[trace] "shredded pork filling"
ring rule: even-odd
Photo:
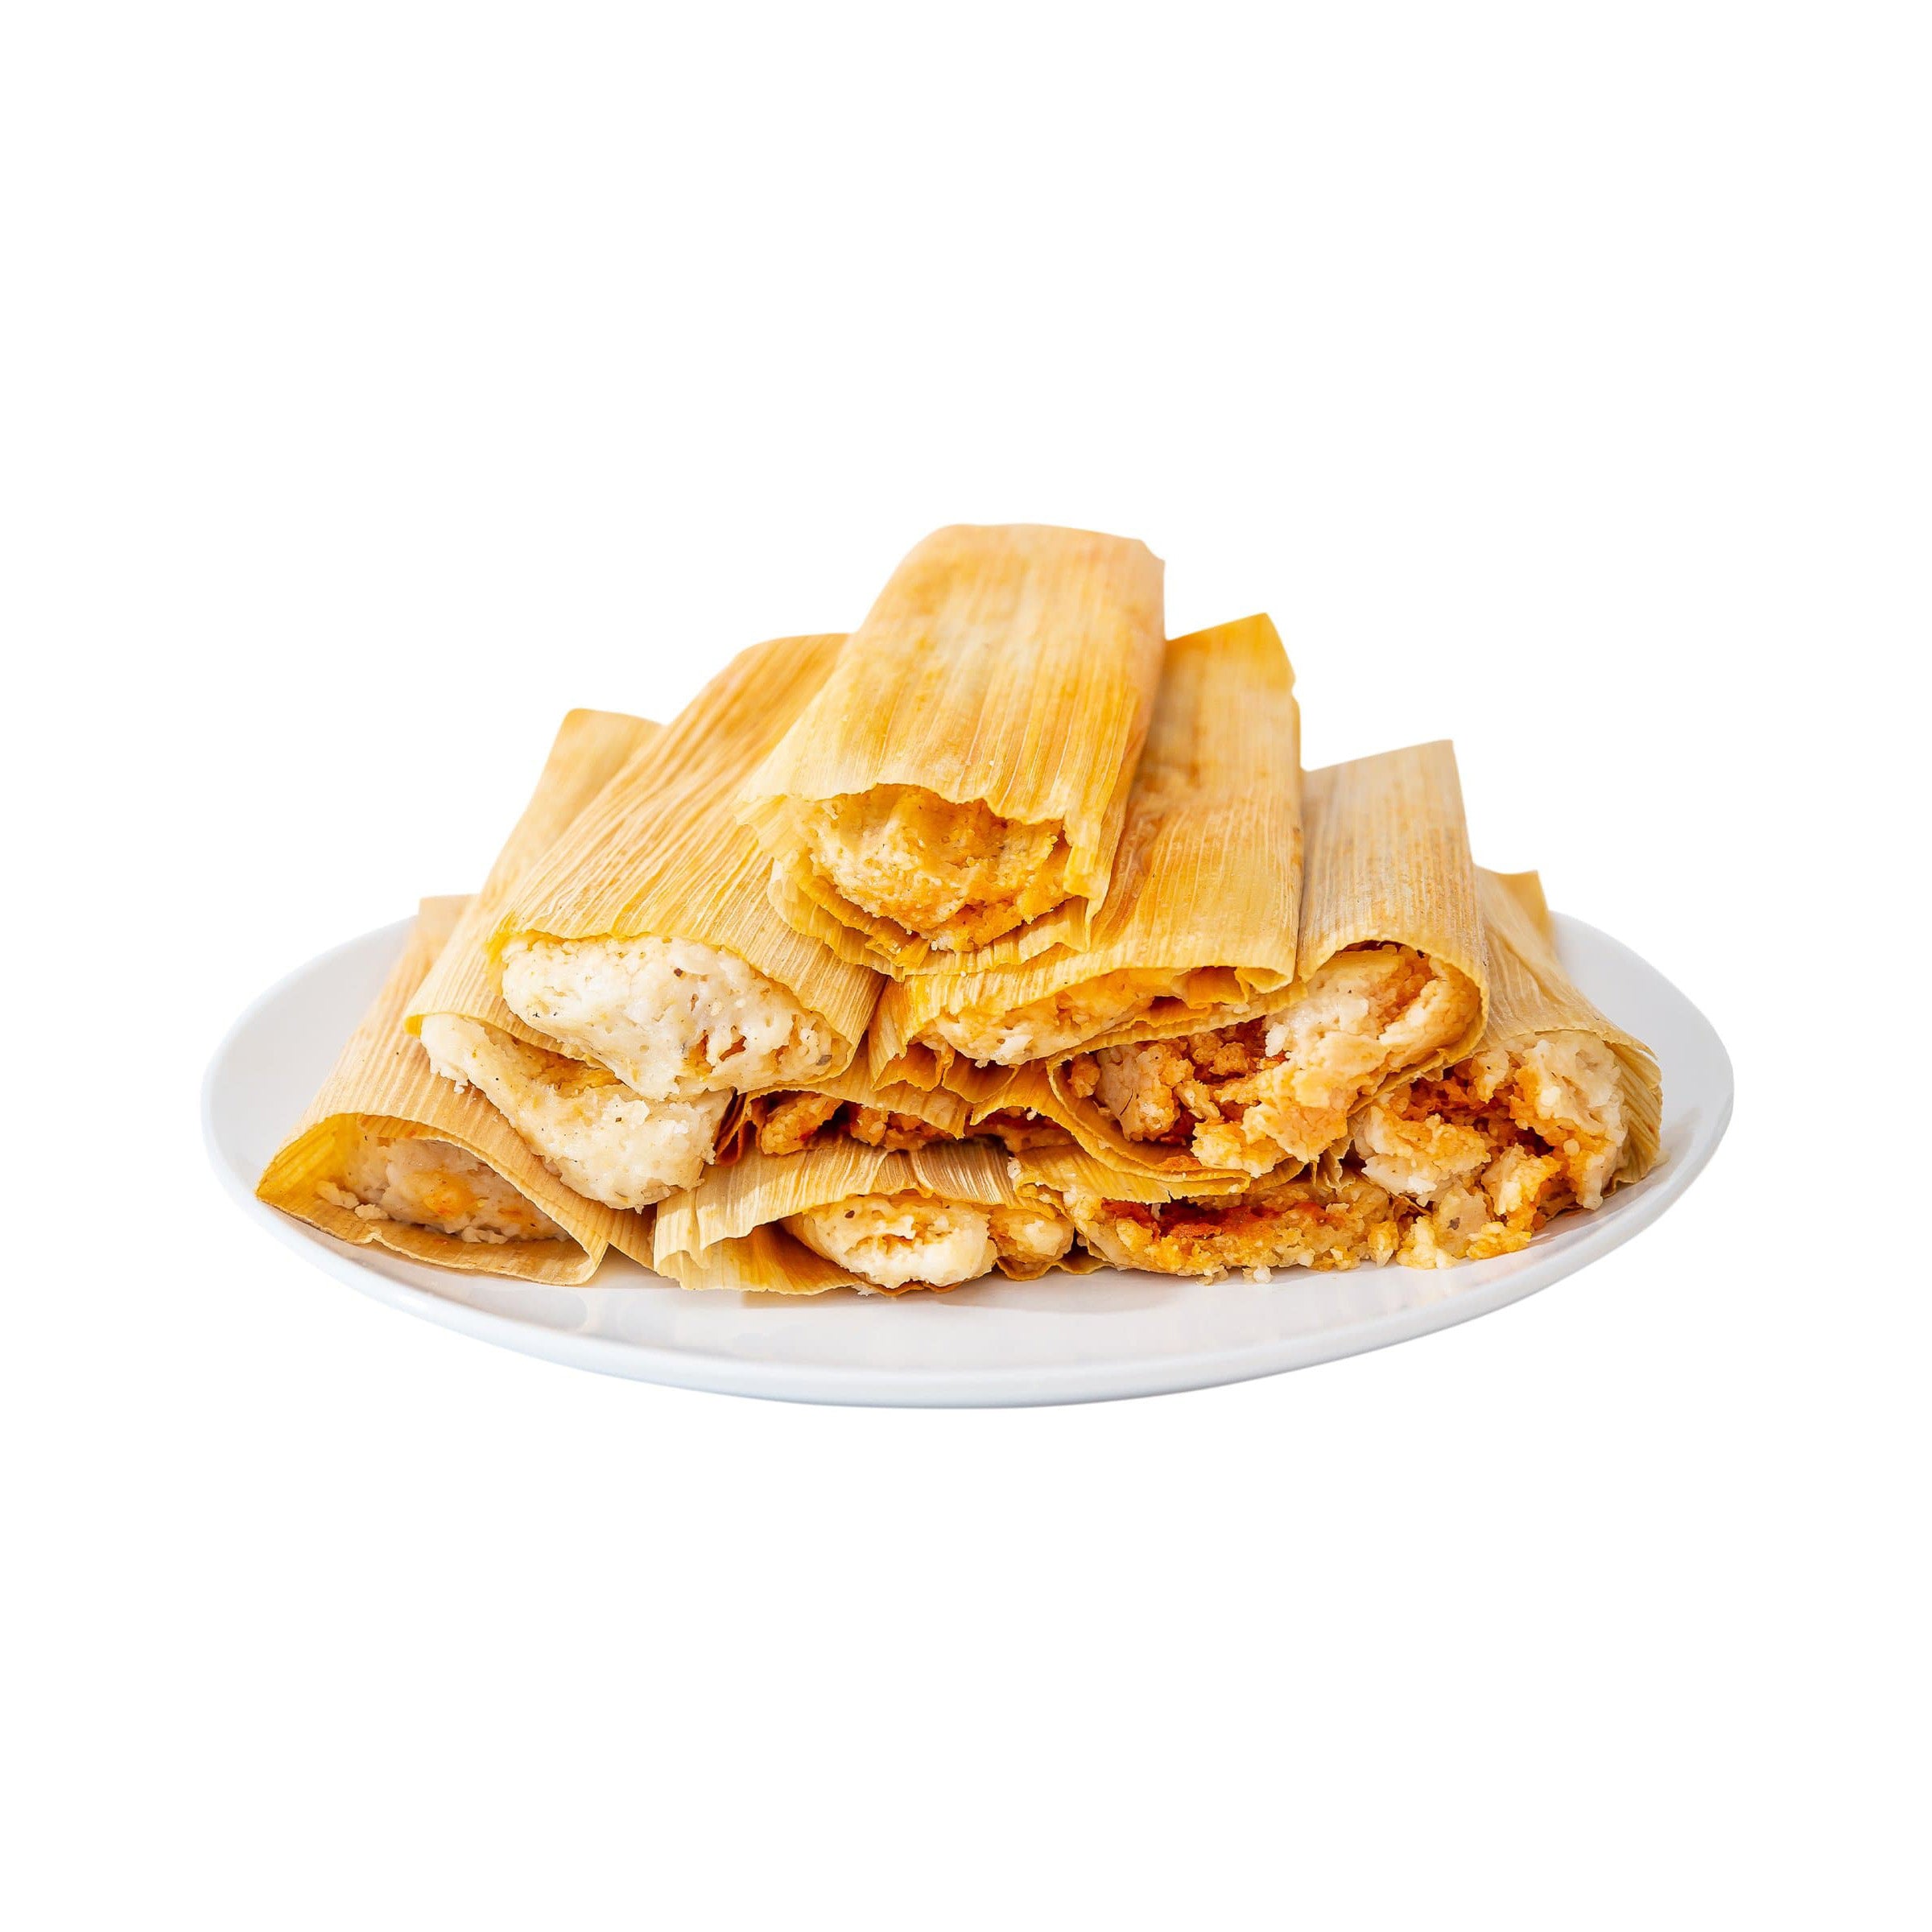
[[[1571,1207],[1596,1208],[1616,1176],[1628,1133],[1620,1067],[1608,1046],[1587,1034],[1545,1034],[1518,1054],[1496,1048],[1468,1058],[1437,1077],[1402,1084],[1364,1107],[1354,1120],[1348,1164],[1330,1176],[1261,1178],[1238,1195],[1151,1205],[1070,1195],[1067,1207],[1086,1245],[1117,1266],[1211,1278],[1244,1269],[1260,1275],[1282,1265],[1345,1269],[1364,1261],[1436,1268],[1518,1251],[1550,1220]]]
[[[753,1090],[803,1080],[831,1068],[838,1042],[825,1022],[756,968],[733,954],[691,940],[637,939],[517,940],[505,952],[502,993],[508,1005],[534,1029],[603,1063],[646,1100],[689,1100],[706,1093]]]
[[[755,1097],[747,1103],[747,1113],[755,1130],[756,1144],[761,1154],[784,1157],[803,1151],[826,1133],[842,1133],[866,1145],[893,1151],[908,1151],[937,1141],[953,1139],[945,1130],[911,1115],[811,1092],[790,1092]]]
[[[1298,1266],[1324,1270],[1348,1269],[1363,1261],[1384,1262],[1397,1253],[1402,1236],[1397,1209],[1385,1191],[1357,1175],[1344,1174],[1333,1184],[1268,1176],[1236,1197],[1154,1205],[1074,1196],[1067,1203],[1077,1228],[1088,1246],[1116,1266],[1214,1278],[1241,1270],[1265,1276],[1273,1268]]]
[[[1419,1211],[1406,1236],[1402,1259],[1417,1265],[1441,1265],[1517,1250],[1549,1220],[1571,1206],[1599,1207],[1621,1160],[1629,1132],[1619,1065],[1609,1046],[1588,1034],[1561,1031],[1540,1037],[1520,1053],[1496,1048],[1471,1056],[1435,1078],[1404,1084],[1364,1107],[1354,1124],[1352,1148],[1365,1177],[1417,1203]]]
[[[1073,1237],[1072,1224],[1050,1208],[993,1208],[938,1199],[911,1190],[891,1194],[855,1195],[786,1218],[782,1225],[800,1241],[829,1261],[875,1287],[895,1290],[909,1286],[943,1288],[977,1278],[1005,1259],[1028,1271],[1049,1264],[1070,1249]]]
[[[622,1211],[658,1203],[675,1190],[696,1186],[709,1158],[730,1095],[721,1091],[682,1100],[645,1100],[601,1064],[564,1057],[527,1044],[494,1027],[450,1014],[425,1016],[419,1038],[436,1071],[460,1086],[473,1085],[502,1113],[552,1173],[579,1193]]]
[[[1463,975],[1405,947],[1387,944],[1350,948],[1327,960],[1279,1009],[1261,1018],[1194,1034],[1100,1050],[1070,1060],[1068,1078],[1075,1100],[1098,1106],[1130,1141],[1167,1145],[1208,1166],[1261,1176],[1287,1160],[1306,1166],[1344,1136],[1352,1107],[1389,1074],[1426,1062],[1470,1029],[1480,1005],[1476,987]]]
[[[365,1220],[387,1220],[419,1225],[470,1243],[500,1245],[514,1241],[563,1238],[565,1232],[488,1165],[463,1149],[438,1140],[419,1137],[397,1138],[365,1131],[337,1180],[318,1184],[320,1197]]]
[[[808,863],[843,898],[873,917],[893,922],[941,951],[964,951],[985,943],[1058,906],[1067,896],[1067,845],[1058,822],[1029,824],[1004,819],[978,800],[959,805],[915,786],[886,786],[814,803],[805,809],[802,826]]]

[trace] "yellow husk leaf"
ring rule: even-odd
[[[1305,774],[1303,799],[1307,839],[1298,972],[1306,979],[1335,954],[1352,945],[1393,942],[1449,964],[1482,988],[1485,982],[1482,929],[1454,746],[1439,741],[1326,767]],[[1480,1024],[1436,1065],[1463,1057],[1480,1033]]]
[[[894,974],[978,964],[975,953],[934,952],[922,935],[854,905],[807,862],[799,828],[799,811],[811,803],[904,785],[960,806],[979,803],[1009,822],[1064,828],[1068,898],[1012,935],[1017,957],[1028,957],[1059,943],[1082,947],[1108,894],[1128,795],[1158,682],[1164,632],[1161,563],[1138,541],[1047,526],[1022,525],[943,528],[919,543],[896,570],[822,691],[742,789],[741,811],[774,861],[771,891],[786,916],[841,953]]]
[[[257,1189],[259,1199],[337,1238],[355,1245],[377,1245],[411,1258],[461,1269],[572,1286],[588,1282],[622,1224],[630,1242],[640,1246],[650,1215],[622,1214],[579,1196],[550,1174],[498,1113],[473,1090],[459,1091],[436,1075],[402,1021],[411,996],[459,922],[464,899],[426,899],[402,954],[289,1139],[270,1161]],[[316,1193],[318,1183],[339,1181],[345,1158],[365,1127],[400,1138],[435,1139],[459,1147],[486,1164],[565,1231],[570,1239],[474,1244],[407,1223],[365,1220]]]
[[[1058,1203],[1071,1194],[1153,1204],[1182,1199],[1210,1198],[1217,1190],[1192,1182],[1122,1170],[1077,1147],[1025,1150],[1013,1157],[1016,1185],[1023,1199],[1048,1198]]]
[[[1506,874],[1477,868],[1479,902],[1488,913],[1494,908],[1493,892],[1500,886],[1546,946],[1554,950],[1556,944],[1554,923],[1538,872],[1534,870]],[[1486,917],[1484,935],[1488,937],[1488,921]]]
[[[942,1014],[1013,1012],[1119,973],[1185,978],[1149,1011],[1087,1037],[1081,1050],[1200,1030],[1261,1009],[1256,1002],[1293,980],[1302,866],[1298,720],[1292,670],[1272,621],[1261,614],[1169,642],[1150,731],[1132,788],[1105,905],[1092,924],[1089,946],[1024,960],[1010,939],[985,948],[973,972],[921,972],[886,986],[869,1031],[868,1051],[874,1077],[930,1086],[948,1076],[960,1057],[949,1043],[918,1038]]]
[[[482,889],[471,898],[453,933],[410,1002],[406,1023],[412,1034],[419,1034],[422,1018],[435,1013],[456,1016],[491,1026],[531,1045],[573,1058],[561,1043],[533,1030],[502,1001],[499,974],[486,943],[504,916],[518,881],[559,840],[618,770],[661,735],[662,726],[626,715],[581,709],[568,713],[559,729],[534,792],[493,865]]]
[[[1534,873],[1505,875],[1478,869],[1478,890],[1488,935],[1491,1007],[1480,1047],[1519,1048],[1544,1034],[1575,1030],[1598,1037],[1609,1046],[1620,1064],[1629,1132],[1616,1180],[1635,1181],[1655,1166],[1660,1158],[1661,1074],[1650,1049],[1608,1020],[1575,986],[1555,954],[1553,930],[1539,877]]]
[[[635,753],[534,869],[519,881],[487,944],[493,963],[519,935],[558,939],[650,937],[697,941],[743,958],[824,1019],[844,1044],[836,1071],[851,1063],[882,982],[877,972],[844,960],[779,917],[765,890],[769,865],[753,836],[734,820],[733,800],[748,774],[765,758],[820,687],[838,658],[842,638],[825,635],[778,639],[741,652],[655,740]]]

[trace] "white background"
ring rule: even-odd
[[[0,1893],[23,1926],[1513,1926],[1926,1923],[1927,1343],[1922,1118],[1929,400],[1925,15],[1909,6],[636,8],[68,5],[18,10],[0,47],[0,466],[8,920],[5,1816]],[[1297,661],[1311,764],[1439,734],[1457,740],[1478,852],[1649,956],[1711,1013],[1737,1063],[1738,1120],[1712,1170],[1654,1230],[1579,1278],[1496,1317],[1395,1351],[1269,1382],[1104,1408],[983,1414],[810,1410],[654,1390],[503,1355],[376,1307],[266,1240],[220,1196],[198,1146],[197,1075],[234,1012],[309,954],[479,879],[568,706],[669,713],[741,645],[854,622],[901,551],[941,522],[1055,520],[1142,535],[1168,560],[1171,629],[1269,609]]]

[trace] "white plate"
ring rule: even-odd
[[[1486,1314],[1562,1278],[1638,1233],[1688,1187],[1717,1147],[1731,1115],[1733,1076],[1724,1048],[1703,1015],[1654,970],[1607,935],[1559,915],[1558,943],[1575,980],[1604,1010],[1653,1046],[1663,1068],[1665,1164],[1596,1212],[1559,1221],[1518,1254],[1435,1272],[1391,1265],[1336,1274],[1281,1269],[1268,1284],[1235,1278],[1208,1284],[1114,1269],[1018,1284],[997,1278],[947,1293],[894,1299],[839,1292],[809,1299],[685,1292],[611,1253],[593,1286],[570,1290],[464,1274],[339,1244],[255,1200],[254,1182],[315,1092],[400,950],[409,921],[368,933],[312,960],[263,995],[241,1018],[215,1055],[204,1084],[204,1129],[215,1168],[245,1212],[312,1262],[382,1302],[487,1341],[576,1367],[687,1388],[801,1401],[909,1406],[998,1406],[1086,1401],[1172,1392],[1272,1374],[1377,1348]]]

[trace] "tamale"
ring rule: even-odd
[[[838,1137],[777,1158],[751,1150],[734,1165],[716,1168],[697,1188],[672,1196],[658,1208],[652,1266],[687,1286],[811,1294],[842,1286],[885,1293],[954,1286],[997,1270],[1016,1279],[1031,1279],[1055,1266],[1082,1268],[1091,1264],[1074,1247],[1073,1229],[1055,1201],[1037,1190],[1021,1191],[1005,1150],[988,1142],[940,1143],[895,1152]]]
[[[581,1285],[594,1274],[621,1221],[640,1225],[640,1220],[579,1197],[551,1174],[480,1094],[459,1090],[437,1075],[402,1021],[411,994],[460,919],[462,898],[425,899],[403,951],[292,1135],[270,1162],[256,1191],[262,1200],[337,1238],[358,1245],[376,1244],[417,1261],[555,1284]]]
[[[1307,774],[1302,799],[1307,849],[1294,984],[1259,1013],[1209,1029],[1096,1046],[1017,1076],[1008,1099],[1051,1113],[1098,1157],[1114,1166],[1179,1174],[1260,1175],[1307,1166],[1346,1134],[1348,1117],[1361,1100],[1401,1077],[1439,1067],[1468,1051],[1481,1032],[1485,1002],[1483,939],[1453,749],[1439,741]]]
[[[973,972],[920,972],[886,986],[867,1042],[873,1077],[934,1086],[962,1059],[983,1067],[1009,1067],[1101,1046],[1196,1032],[1256,1013],[1294,979],[1302,866],[1298,722],[1291,668],[1272,621],[1258,615],[1169,642],[1146,746],[1132,787],[1109,890],[1085,951],[1060,949],[1023,961],[1011,937],[985,948]]]
[[[504,1002],[549,1046],[598,1063],[649,1102],[689,1102],[793,1086],[840,1073],[850,1064],[876,1001],[881,978],[793,928],[775,912],[764,889],[768,861],[732,811],[737,791],[824,681],[840,652],[837,636],[784,638],[741,652],[655,740],[638,749],[534,868],[519,877],[487,943]]]
[[[1658,1161],[1662,1080],[1650,1050],[1606,1019],[1575,988],[1557,957],[1540,882],[1534,873],[1505,876],[1481,870],[1477,884],[1487,937],[1490,1001],[1487,1026],[1474,1051],[1435,1076],[1403,1080],[1371,1100],[1352,1121],[1349,1154],[1364,1177],[1422,1209],[1406,1235],[1400,1258],[1414,1265],[1434,1265],[1513,1251],[1567,1208],[1596,1208],[1613,1187],[1641,1178]]]
[[[1027,959],[1059,944],[1082,947],[1108,896],[1127,801],[1159,678],[1164,630],[1161,563],[1137,541],[1044,526],[950,526],[926,539],[900,564],[818,695],[741,788],[741,811],[773,859],[772,894],[786,917],[840,953],[894,973],[976,964],[977,951],[1011,934],[1009,956]]]
[[[541,1035],[504,1001],[486,943],[506,912],[518,880],[557,840],[619,770],[662,733],[659,725],[620,714],[579,709],[564,719],[530,802],[412,1001],[406,1021],[440,1075],[480,1092],[495,1106],[548,1167],[576,1191],[622,1211],[647,1205],[700,1177],[731,1097],[727,1092],[649,1100],[634,1092],[605,1066]]]
[[[1487,1026],[1472,1052],[1438,1074],[1405,1079],[1373,1096],[1352,1118],[1348,1141],[1327,1149],[1315,1170],[1297,1175],[1283,1170],[1220,1193],[1163,1178],[1122,1173],[1087,1156],[1052,1152],[1019,1156],[1018,1170],[1060,1201],[1088,1248],[1117,1265],[1206,1277],[1297,1265],[1327,1269],[1396,1259],[1410,1266],[1438,1267],[1512,1253],[1566,1209],[1596,1208],[1610,1187],[1640,1178],[1657,1159],[1661,1092],[1655,1060],[1646,1048],[1603,1018],[1575,988],[1555,956],[1540,885],[1533,873],[1508,877],[1478,872],[1490,1000]]]

